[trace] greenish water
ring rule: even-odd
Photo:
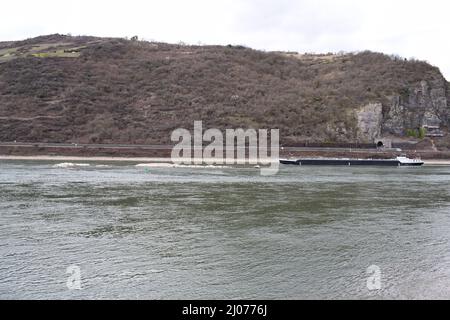
[[[131,164],[100,167],[93,163],[86,167],[53,167],[54,163],[38,162],[0,162],[0,299],[58,298],[65,299],[111,298],[134,299],[291,299],[312,298],[391,299],[450,298],[450,167],[390,168],[282,167],[278,176],[261,177],[258,169],[138,168]],[[69,275],[65,270],[72,265],[80,266],[82,290],[69,290],[66,284]],[[367,267],[377,265],[381,271],[381,290],[370,291],[367,286]]]

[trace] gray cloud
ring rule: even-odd
[[[450,62],[448,56],[450,45],[446,40],[450,22],[447,16],[450,6],[446,0],[429,0],[425,2],[417,0],[338,0],[280,0],[276,1],[262,0],[190,0],[156,0],[150,1],[128,0],[66,1],[62,4],[55,0],[16,0],[3,3],[0,24],[0,40],[22,39],[47,33],[60,33],[85,34],[101,36],[127,36],[138,35],[142,38],[171,42],[184,41],[188,43],[223,44],[244,44],[258,49],[271,50],[291,50],[303,52],[330,52],[363,50],[367,49],[422,59],[440,67],[446,76],[450,79]]]

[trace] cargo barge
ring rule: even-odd
[[[397,167],[404,166],[415,166],[415,167],[424,165],[424,161],[417,159],[411,159],[405,156],[401,156],[394,159],[362,159],[340,158],[308,158],[293,160],[280,160],[280,163],[286,165],[311,166],[377,166],[393,166]]]

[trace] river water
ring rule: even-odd
[[[9,299],[256,299],[395,299],[450,298],[450,167],[390,168],[282,167],[278,175],[266,177],[261,176],[259,170],[251,168],[146,168],[128,164],[69,166],[46,162],[2,161],[0,167],[0,299]],[[80,283],[81,290],[74,290],[74,283]]]

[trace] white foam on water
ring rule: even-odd
[[[209,169],[215,169],[232,168],[229,166],[211,165],[178,165],[178,167],[183,168],[192,168]]]
[[[164,272],[164,270],[152,269],[150,269],[149,272],[152,273],[160,273]]]
[[[141,164],[137,164],[136,167],[145,167],[162,168],[173,168],[177,166],[175,164],[165,163],[143,163]]]
[[[165,163],[143,163],[141,164],[137,164],[136,167],[142,167],[151,168],[149,167],[158,168],[190,168],[209,169],[215,169],[232,168],[228,166],[210,165],[184,165]]]
[[[86,167],[90,166],[90,164],[80,163],[70,163],[66,162],[68,163],[59,163],[54,165],[53,167],[56,168],[65,168],[82,167]]]

